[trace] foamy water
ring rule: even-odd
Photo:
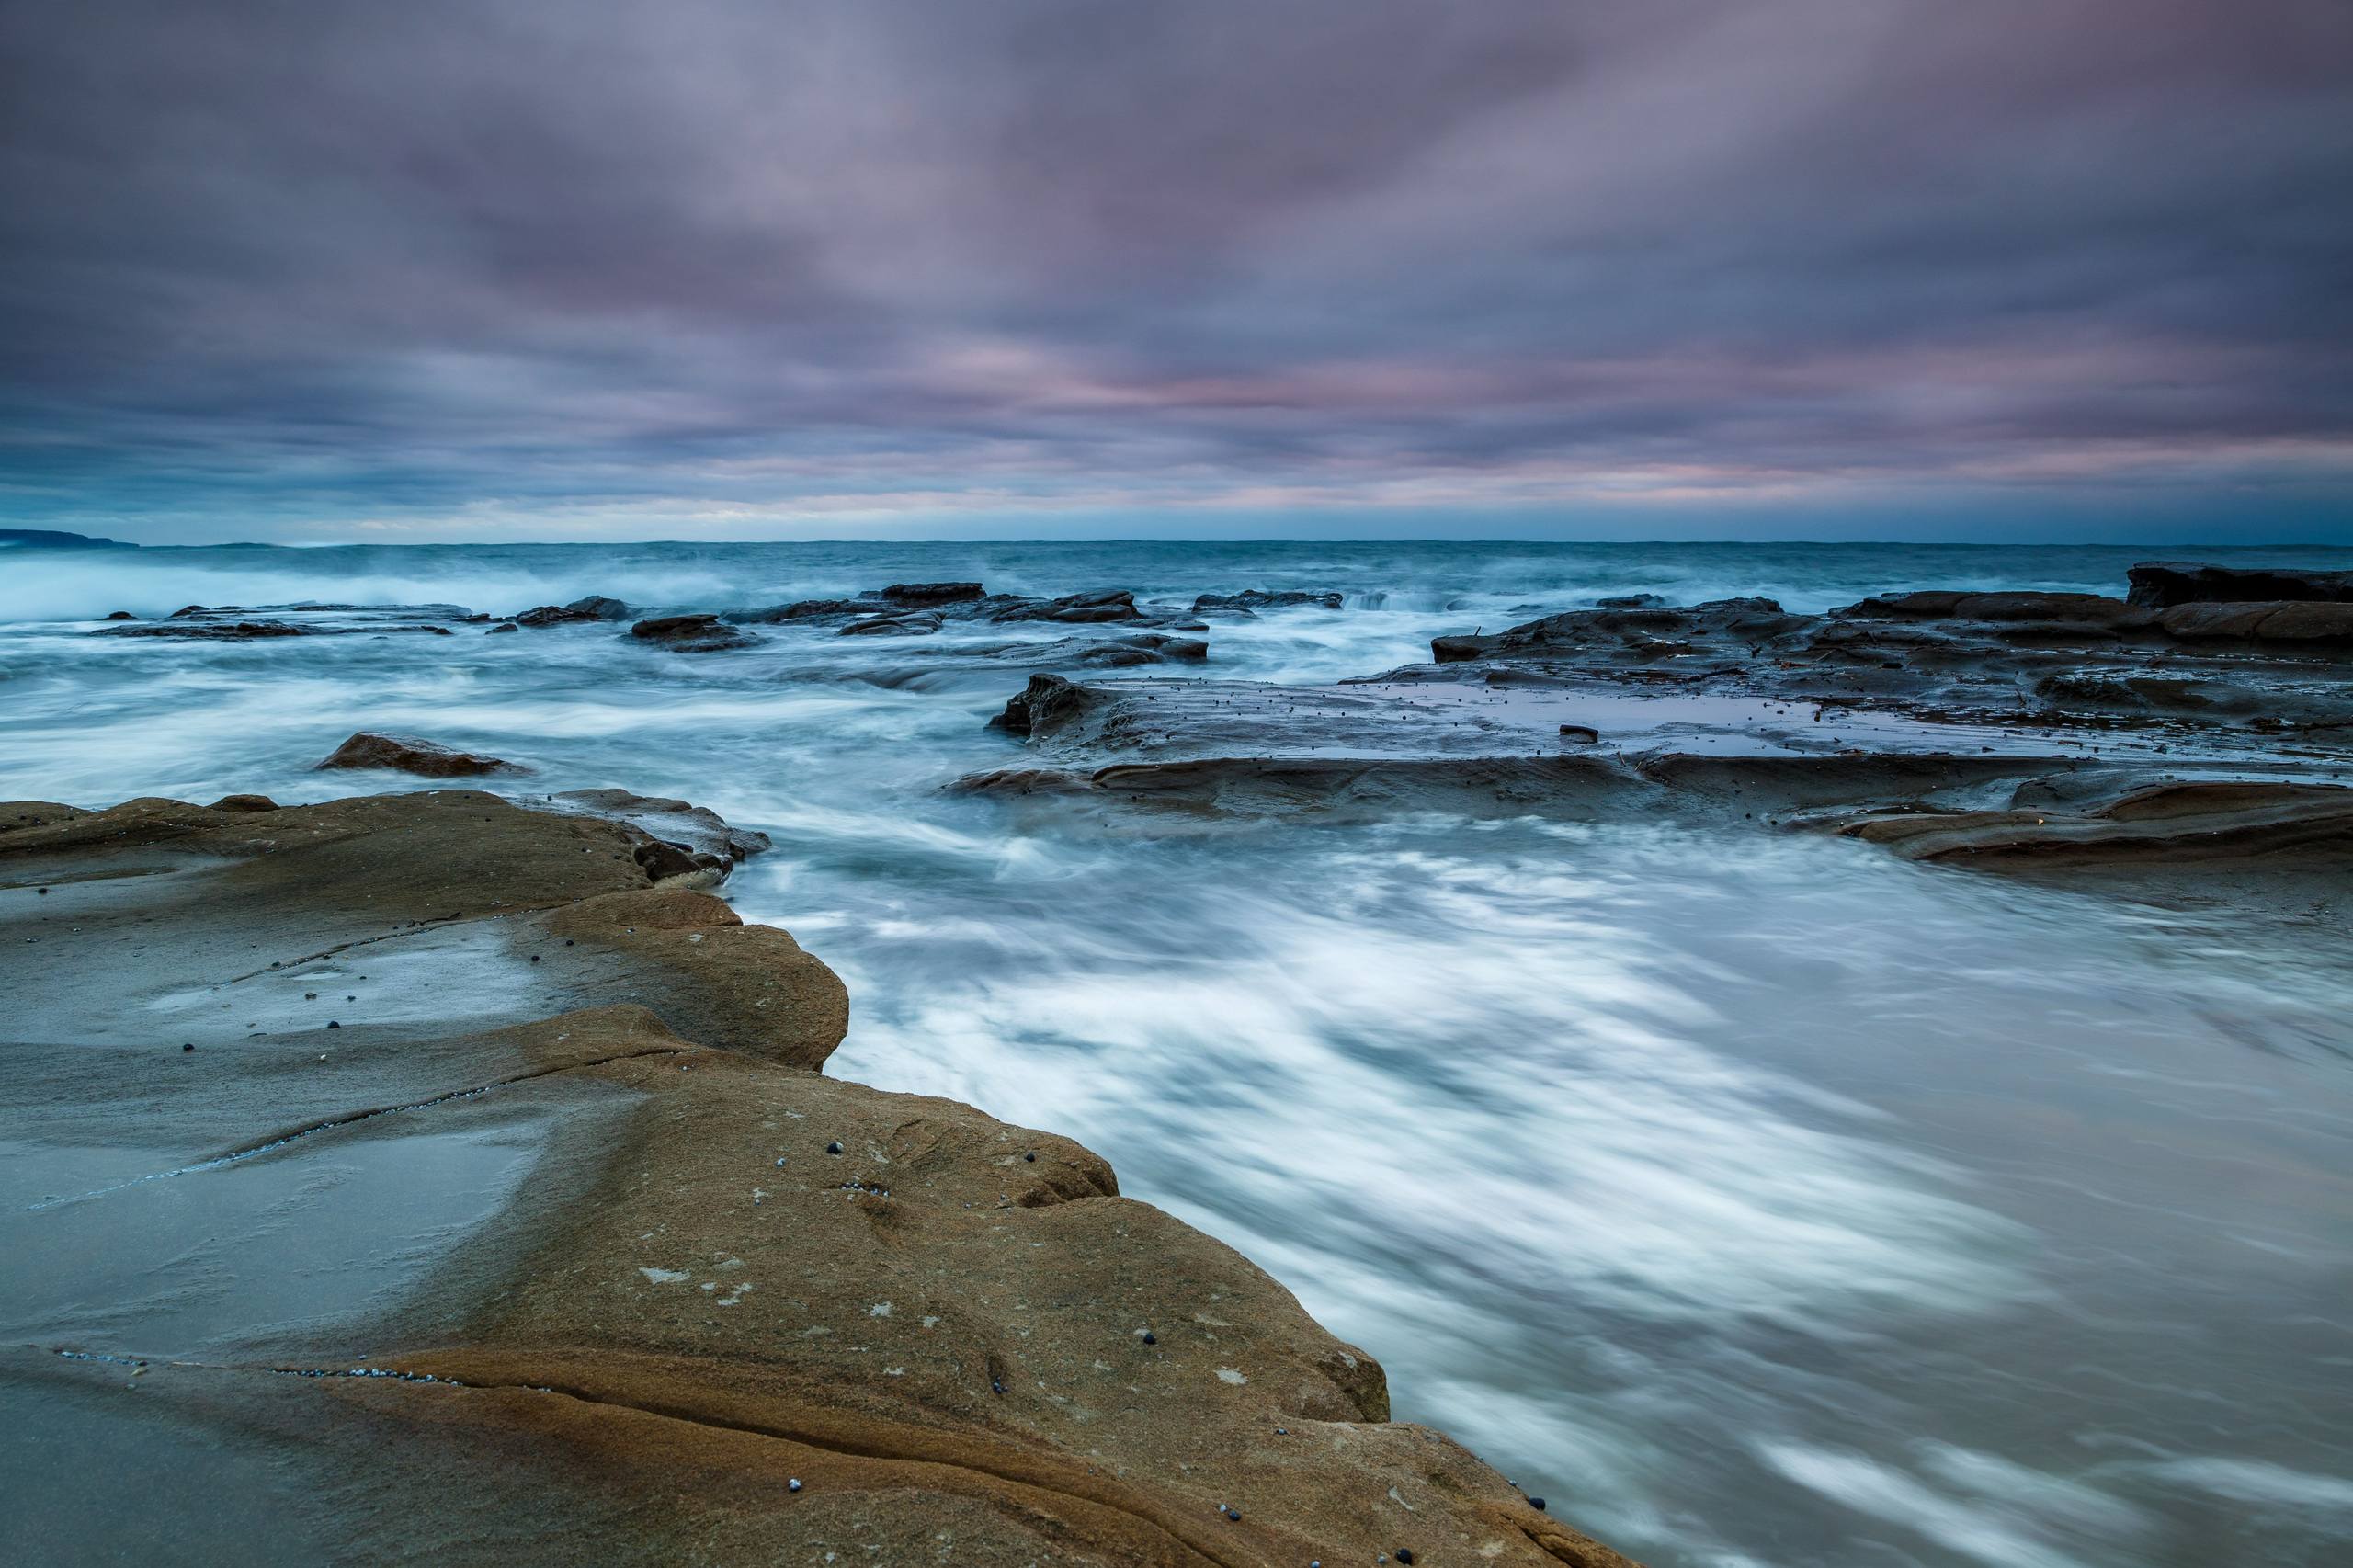
[[[1657,1565],[2335,1563],[2353,1539],[2352,962],[2295,937],[1900,863],[1867,846],[1772,835],[1423,817],[1375,825],[1148,837],[1047,824],[938,787],[1019,753],[982,723],[1028,672],[961,655],[971,636],[883,642],[778,627],[757,650],[691,658],[623,645],[610,629],[212,645],[88,637],[87,616],[225,603],[454,601],[501,613],[599,591],[654,608],[714,609],[955,576],[1031,593],[1120,586],[1176,597],[1255,586],[1339,588],[1350,605],[1214,628],[1211,674],[1304,683],[1367,674],[1425,656],[1427,638],[1644,590],[1683,600],[1757,592],[1813,610],[1886,588],[1975,585],[2115,590],[2134,551],[1684,547],[1081,545],[211,550],[0,560],[0,794],[77,802],[258,789],[294,801],[417,782],[307,771],[356,727],[405,729],[531,764],[515,791],[608,785],[688,796],[777,839],[729,888],[745,916],[786,925],[850,983],[853,1031],[828,1071],[887,1087],[945,1094],[1081,1139],[1113,1160],[1126,1187],[1235,1244],[1389,1367],[1399,1416],[1444,1426],[1566,1517]]]

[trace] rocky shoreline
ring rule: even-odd
[[[152,798],[94,812],[40,801],[0,805],[0,922],[15,975],[7,1091],[30,1162],[13,1165],[6,1267],[16,1332],[0,1361],[15,1484],[52,1490],[55,1540],[17,1543],[39,1561],[145,1546],[181,1561],[914,1561],[1200,1563],[1620,1562],[1438,1433],[1391,1422],[1379,1364],[1320,1329],[1282,1287],[1222,1244],[1119,1192],[1110,1168],[1081,1146],[947,1101],[884,1093],[819,1074],[848,1016],[841,982],[778,928],[745,925],[705,888],[758,844],[681,802],[583,791],[549,811],[460,790],[282,806],[251,796],[204,806]],[[683,869],[644,853],[683,825],[707,836]],[[486,1158],[507,1185],[455,1181]]]
[[[1431,661],[1318,688],[1210,681],[1091,686],[1041,673],[993,721],[1031,753],[1022,764],[968,776],[955,789],[1017,801],[1029,812],[1080,811],[1141,831],[1200,831],[1236,822],[1357,822],[1417,810],[1614,821],[1756,824],[1841,835],[1919,858],[2050,878],[2170,903],[2222,903],[2268,918],[2290,898],[2297,917],[2353,930],[2343,892],[2353,880],[2353,604],[2340,600],[2343,575],[2152,563],[2133,570],[2131,599],[2079,594],[1918,592],[1869,598],[1823,615],[1795,614],[1763,597],[1674,608],[1643,597],[1549,616],[1499,631],[1435,638]]]

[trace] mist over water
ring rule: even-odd
[[[1213,627],[1211,675],[1302,683],[1370,674],[1427,656],[1427,639],[1647,590],[1681,601],[1758,592],[1807,610],[1907,586],[2117,589],[2136,551],[1861,547],[1086,544],[202,549],[0,558],[0,795],[103,805],[141,794],[315,799],[421,781],[308,771],[356,728],[404,730],[530,764],[510,794],[607,785],[687,797],[776,838],[727,888],[745,917],[784,925],[848,982],[854,1022],[828,1072],[890,1088],[951,1096],[1096,1147],[1140,1196],[1234,1244],[1389,1368],[1398,1416],[1443,1426],[1569,1520],[1654,1564],[2084,1566],[2341,1562],[2353,1545],[2353,961],[2275,924],[2259,929],[1903,863],[1867,846],[1774,835],[1418,815],[1372,825],[1143,833],[1024,815],[939,786],[1020,754],[983,725],[1028,668],[971,656],[977,632],[885,641],[778,626],[758,649],[690,658],[628,645],[614,628],[206,644],[87,636],[95,616],[226,604],[445,602],[501,613],[599,591],[652,609],[722,609],[944,577],[1042,594],[1116,586],[1172,599],[1248,587],[1338,588],[1349,605]]]

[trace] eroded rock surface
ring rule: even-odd
[[[841,983],[780,930],[746,925],[708,893],[646,883],[626,824],[525,810],[479,792],[438,791],[244,812],[149,799],[96,813],[30,801],[0,806],[0,949],[13,1001],[0,1065],[7,1136],[43,1157],[6,1166],[0,1386],[13,1425],[0,1484],[29,1485],[92,1455],[143,1483],[139,1506],[169,1509],[176,1551],[239,1561],[918,1561],[952,1540],[957,1562],[1272,1565],[1414,1553],[1418,1562],[1620,1565],[1624,1560],[1539,1513],[1479,1460],[1427,1429],[1391,1424],[1378,1364],[1320,1329],[1280,1286],[1230,1249],[1130,1198],[1089,1151],[948,1101],[882,1093],[816,1074],[847,1021]],[[69,1562],[94,1531],[65,1489],[17,1561]],[[153,1256],[143,1226],[158,1203],[200,1204],[205,1226]],[[498,1173],[495,1202],[445,1213],[444,1187],[472,1159]],[[105,1142],[110,1157],[84,1173],[73,1153]],[[202,1504],[156,1478],[198,1478]]]

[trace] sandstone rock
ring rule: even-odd
[[[1091,695],[1083,687],[1061,676],[1049,674],[1033,674],[1025,690],[1008,700],[1003,711],[990,721],[991,727],[1002,728],[1014,734],[1028,738],[1051,729],[1086,710]]]
[[[385,768],[434,778],[451,778],[527,773],[529,769],[496,757],[458,750],[419,738],[363,731],[351,736],[326,758],[315,765],[316,769]]]
[[[731,865],[768,850],[772,843],[766,834],[731,824],[716,812],[676,798],[646,797],[625,790],[608,788],[564,791],[531,801],[556,811],[601,817],[626,824],[645,835],[681,846],[691,855],[711,855]]]
[[[279,809],[276,801],[267,795],[252,793],[233,793],[222,797],[208,809],[218,812],[272,812]]]
[[[1127,1197],[1104,1161],[1068,1139],[1003,1123],[954,1102],[884,1093],[815,1073],[847,1020],[841,983],[780,930],[747,925],[707,893],[639,886],[618,825],[524,811],[474,791],[438,791],[283,809],[259,835],[253,821],[165,800],[0,833],[12,878],[89,875],[185,853],[170,895],[89,912],[81,941],[45,953],[41,989],[11,997],[63,1051],[38,1081],[48,1113],[118,1120],[200,1150],[260,1151],[301,1191],[354,1149],[486,1132],[515,1150],[519,1186],[470,1233],[443,1234],[415,1288],[372,1301],[363,1321],[308,1315],[300,1289],[261,1305],[248,1340],[176,1361],[125,1397],[120,1367],[0,1348],[18,1441],[83,1440],[142,1474],[198,1445],[235,1444],[326,1519],[353,1530],[398,1528],[403,1555],[468,1561],[491,1539],[550,1562],[814,1561],[851,1541],[874,1562],[927,1561],[951,1537],[958,1562],[1278,1564],[1364,1561],[1406,1543],[1427,1562],[1620,1568],[1622,1559],[1540,1514],[1493,1471],[1433,1431],[1387,1423],[1387,1384],[1375,1360],[1322,1330],[1282,1287],[1226,1246]],[[267,954],[398,950],[425,955],[509,943],[545,1014],[493,1028],[469,1017],[479,992],[458,983],[378,1022],[347,1015],[330,1061],[303,1040],[184,1058],[129,1048],[161,999],[226,984]],[[54,1332],[76,1346],[136,1350],[153,1332],[145,1299],[73,1310]],[[268,1288],[233,1207],[208,1218],[208,1263]],[[210,1559],[213,1520],[179,1504],[175,1551]],[[118,1027],[84,996],[123,997]],[[193,1167],[157,1179],[220,1183],[219,1172]],[[641,1001],[599,1000],[617,981]]]

